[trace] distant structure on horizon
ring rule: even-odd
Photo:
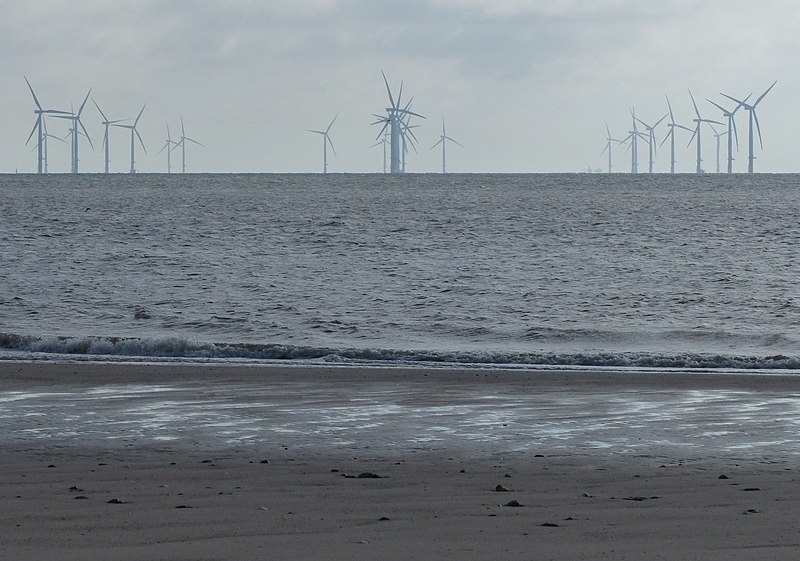
[[[439,139],[431,148],[432,151],[437,145],[441,144],[442,148],[442,174],[446,174],[446,142],[449,141],[454,143],[463,148],[463,145],[454,139],[446,135],[444,115],[442,115],[442,133]]]
[[[373,114],[378,120],[372,124],[384,124],[376,138],[378,141],[388,128],[390,141],[390,174],[400,174],[405,172],[405,158],[409,145],[416,151],[414,144],[417,140],[413,132],[414,126],[409,125],[409,117],[414,116],[421,118],[426,117],[411,111],[412,97],[405,106],[401,107],[403,84],[401,84],[396,102],[384,72],[382,72],[388,95],[390,104],[386,109],[387,116]]]
[[[323,145],[323,174],[327,174],[328,166],[327,150],[328,144],[336,157],[336,152],[329,134],[330,131],[339,114],[337,113],[326,129],[324,131],[308,129],[306,131],[322,135]]]

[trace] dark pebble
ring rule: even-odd
[[[122,500],[117,498],[115,498],[108,501],[107,500],[108,504],[125,504],[125,501]]]
[[[379,521],[387,521],[391,520],[387,517],[384,516],[380,518]]]
[[[364,472],[359,474],[357,477],[360,478],[372,478],[376,479],[379,478],[383,478],[379,475],[371,472]]]
[[[495,491],[498,492],[510,492],[510,489],[507,488],[501,485],[497,485],[495,488]]]
[[[502,506],[511,507],[522,507],[523,505],[516,500],[512,500]]]
[[[262,464],[268,464],[270,463],[269,460],[266,459],[259,462]]]
[[[88,498],[87,496],[82,495],[78,495],[74,497],[74,499],[85,500],[89,499]]]
[[[761,491],[761,489],[757,487],[751,487],[747,488],[745,488],[742,490],[746,492],[753,491]]]
[[[723,474],[718,477],[718,479],[722,480],[726,480],[729,479],[728,476],[727,476]]]
[[[544,523],[540,525],[543,527],[559,527],[559,525],[555,523],[547,522]]]

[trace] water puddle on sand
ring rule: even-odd
[[[113,385],[76,391],[0,392],[0,442],[46,439],[78,442],[129,439],[145,442],[201,442],[210,446],[272,444],[291,440],[294,446],[305,446],[323,450],[342,446],[408,449],[429,446],[467,446],[491,451],[580,450],[645,451],[649,448],[704,449],[710,454],[730,452],[800,454],[800,438],[796,435],[800,417],[800,396],[723,390],[695,391],[600,392],[568,394],[562,391],[544,391],[529,395],[512,390],[480,396],[475,388],[449,388],[446,396],[431,395],[422,387],[351,386],[286,384],[267,386],[228,383],[204,386],[192,385]]]

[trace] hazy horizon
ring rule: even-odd
[[[765,149],[756,144],[755,172],[784,173],[800,171],[795,155],[793,100],[800,92],[800,83],[791,60],[799,45],[800,7],[785,0],[770,1],[767,8],[743,2],[670,0],[656,4],[632,1],[418,0],[399,6],[362,0],[298,0],[290,4],[247,1],[220,2],[88,1],[79,6],[47,0],[33,5],[15,0],[6,5],[2,22],[3,129],[0,133],[0,173],[36,171],[35,137],[24,146],[35,120],[34,105],[23,76],[27,76],[45,108],[76,109],[89,90],[109,119],[132,119],[147,102],[139,127],[148,152],[136,151],[139,172],[166,172],[166,154],[160,153],[169,123],[173,140],[180,135],[180,115],[184,118],[187,135],[206,145],[187,147],[188,172],[255,173],[317,173],[323,169],[320,136],[305,129],[323,129],[339,114],[330,133],[337,155],[327,154],[330,173],[381,173],[383,161],[382,147],[372,147],[380,128],[369,124],[389,106],[381,70],[397,96],[402,81],[404,101],[414,97],[413,109],[428,118],[414,121],[419,151],[408,156],[407,173],[435,173],[441,170],[441,147],[430,150],[440,137],[442,113],[450,136],[465,146],[448,145],[448,171],[474,173],[550,173],[606,169],[604,119],[615,137],[622,139],[630,128],[631,107],[647,123],[664,115],[668,94],[678,122],[693,127],[690,88],[705,118],[726,120],[706,99],[728,106],[720,91],[736,97],[759,94],[777,79],[779,83],[757,108]],[[101,117],[90,100],[82,116],[95,150],[82,138],[80,172],[103,171]],[[111,130],[111,172],[125,172],[129,169],[130,135],[126,129]],[[695,154],[687,133],[678,136],[677,172],[694,172]],[[69,172],[69,145],[50,141],[50,172]],[[747,114],[738,112],[739,147],[733,171],[747,170]],[[703,168],[710,173],[716,168],[715,141],[710,129],[703,130]],[[615,172],[630,169],[630,155],[622,147],[614,151]],[[669,171],[669,150],[667,142],[658,151],[655,172]],[[69,125],[49,119],[49,132],[64,137]],[[640,147],[640,172],[646,171],[646,148]],[[173,152],[173,172],[180,168],[180,153]],[[662,122],[657,132],[659,143],[667,132]]]

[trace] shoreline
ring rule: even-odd
[[[0,548],[9,559],[157,561],[276,559],[374,560],[597,559],[631,560],[700,558],[713,560],[796,559],[800,553],[797,537],[800,445],[794,430],[800,398],[800,379],[790,376],[597,372],[386,369],[63,363],[4,363],[0,363],[0,518]]]

